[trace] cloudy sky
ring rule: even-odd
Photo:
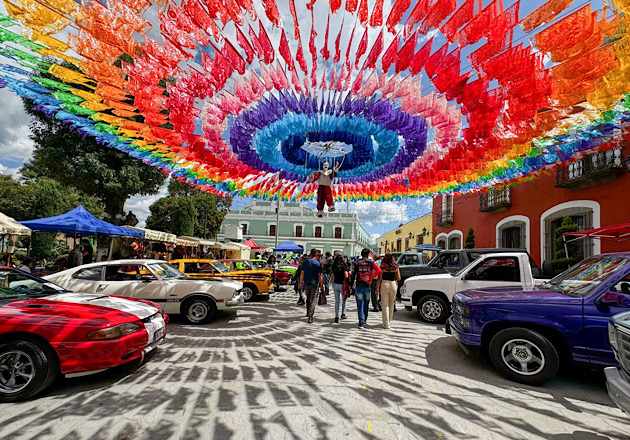
[[[0,173],[16,175],[21,165],[32,156],[33,146],[29,138],[29,126],[30,119],[24,112],[20,99],[5,89],[0,89],[0,105],[2,109],[0,113]],[[361,221],[371,235],[379,235],[403,222],[406,222],[430,212],[431,200],[410,199],[396,202],[360,202],[340,205],[339,209],[358,213]],[[167,193],[165,186],[159,194],[151,197],[135,197],[129,200],[125,208],[135,212],[143,224],[147,217],[150,204]],[[310,12],[305,9],[305,0],[296,0],[298,16],[300,22],[303,46],[307,51],[311,20]],[[334,50],[334,42],[343,17],[341,13],[331,17],[329,40],[329,49]],[[542,4],[545,0],[528,0],[520,2],[520,17],[523,17]],[[292,34],[293,23],[288,7],[280,7],[282,23],[288,34]],[[322,47],[326,28],[326,20],[315,19],[315,29],[318,34],[317,41],[318,49]],[[315,4],[315,17],[326,17],[329,9],[328,2],[324,0],[318,0]],[[272,40],[277,48],[281,31],[267,25]],[[258,14],[262,21],[268,23],[261,1],[256,3]],[[528,38],[517,29],[513,39],[526,42]],[[150,9],[147,14],[147,19],[156,24],[157,13]],[[156,26],[148,34],[157,41],[161,40]],[[243,206],[250,202],[246,199],[236,199],[235,207]],[[343,38],[349,40],[351,27],[345,25]],[[594,0],[591,8],[596,9],[602,6],[601,0]],[[224,31],[229,36],[236,32],[229,24]],[[569,11],[588,2],[576,1]],[[504,0],[504,8],[511,6],[515,0]],[[385,0],[385,11],[388,11],[393,0]],[[373,42],[378,32],[374,30],[368,41]],[[355,35],[353,47],[358,46],[360,38]],[[291,48],[295,53],[297,43],[291,39]],[[388,34],[385,42],[386,48],[393,36]],[[376,0],[368,0],[370,11]],[[305,53],[307,62],[310,66],[310,56]],[[4,5],[0,5],[0,12],[5,12]],[[483,0],[485,7],[491,0]],[[433,47],[438,47],[437,39]],[[285,3],[278,0],[278,5]]]

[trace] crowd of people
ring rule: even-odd
[[[312,248],[308,256],[299,257],[298,266],[295,277],[295,290],[299,297],[297,305],[306,307],[307,323],[313,323],[317,304],[326,304],[326,298],[329,294],[331,284],[334,296],[335,306],[335,323],[339,323],[339,319],[347,319],[346,313],[347,299],[352,296],[356,297],[358,317],[358,327],[363,330],[366,326],[371,300],[373,312],[382,312],[382,327],[389,330],[393,315],[400,276],[399,268],[392,255],[388,253],[382,258],[373,259],[369,249],[363,249],[360,259],[350,259],[339,252],[333,256],[329,251],[322,257],[321,251]]]

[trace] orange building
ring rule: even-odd
[[[557,244],[554,240],[557,230],[565,216],[569,216],[581,230],[622,223],[630,221],[630,204],[626,198],[630,191],[630,174],[627,166],[630,147],[617,147],[611,150],[596,152],[549,171],[532,181],[512,186],[497,186],[485,192],[456,197],[450,196],[436,197],[433,202],[433,242],[446,249],[462,248],[469,227],[473,227],[475,238],[475,247],[503,247],[526,248],[537,263],[554,259]],[[579,243],[578,256],[585,257],[600,253],[630,250],[630,242],[613,242],[587,239]]]

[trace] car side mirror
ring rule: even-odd
[[[464,278],[466,280],[475,280],[477,279],[477,275],[476,272],[472,271],[468,273],[467,273]]]
[[[630,296],[622,293],[609,291],[607,292],[596,300],[596,305],[609,306],[623,307],[630,308]]]

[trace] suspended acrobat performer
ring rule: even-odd
[[[330,169],[330,164],[325,160],[322,165],[322,170],[309,175],[309,180],[312,181],[317,180],[318,185],[317,200],[317,214],[318,218],[323,216],[324,205],[327,204],[329,212],[334,212],[335,208],[332,190],[333,179],[335,178],[340,167],[340,163],[335,163],[334,169]]]

